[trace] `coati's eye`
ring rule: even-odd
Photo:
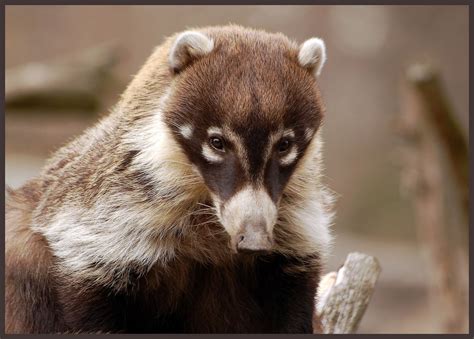
[[[223,140],[219,137],[214,136],[210,138],[209,142],[211,146],[215,149],[219,151],[224,151],[224,144]]]
[[[285,153],[289,149],[291,145],[291,141],[287,138],[285,138],[280,140],[277,146],[278,151],[281,155],[281,153]]]

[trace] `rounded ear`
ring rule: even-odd
[[[202,33],[195,31],[185,31],[177,36],[170,50],[169,57],[169,62],[171,67],[175,73],[178,73],[193,61],[211,52],[214,47],[214,41]]]
[[[323,40],[319,38],[310,38],[303,43],[300,47],[298,55],[298,61],[301,66],[312,70],[315,76],[319,76],[321,72],[323,66],[326,60],[326,51],[325,44]]]

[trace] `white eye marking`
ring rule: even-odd
[[[207,131],[208,135],[222,135],[222,129],[218,127],[209,127]]]
[[[202,154],[206,160],[207,160],[212,163],[216,163],[221,162],[223,161],[223,157],[218,154],[217,154],[211,149],[207,143],[203,143],[202,148]]]
[[[295,134],[293,130],[292,129],[288,129],[283,132],[283,137],[292,138],[296,137],[295,136]]]
[[[314,133],[314,130],[311,128],[306,128],[305,133],[305,138],[308,142],[311,139]]]
[[[296,148],[293,146],[290,152],[280,159],[280,164],[283,165],[289,165],[294,162],[298,154]]]
[[[191,139],[193,132],[193,128],[191,125],[187,124],[179,127],[179,131],[182,136],[187,139]]]

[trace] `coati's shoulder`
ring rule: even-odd
[[[5,307],[6,333],[50,332],[53,328],[60,332],[60,323],[56,318],[54,292],[54,284],[51,277],[51,268],[53,264],[53,257],[46,240],[41,234],[34,232],[30,228],[32,212],[39,203],[43,189],[41,180],[32,180],[16,190],[7,188],[6,201],[5,268]]]
[[[5,210],[6,232],[6,248],[12,247],[16,247],[16,242],[23,240],[17,234],[24,234],[26,229],[31,225],[32,214],[39,204],[45,189],[44,181],[38,178],[28,181],[20,187],[16,189],[7,186],[5,194]]]
[[[92,205],[96,198],[104,192],[100,187],[105,187],[107,178],[112,176],[114,172],[119,170],[122,164],[126,159],[128,150],[120,145],[120,122],[114,109],[110,115],[104,117],[95,124],[60,148],[49,158],[38,177],[43,186],[39,202],[32,214],[32,225],[47,224],[50,217],[54,215],[64,203],[81,203],[88,202]]]
[[[118,123],[114,113],[104,117],[91,127],[86,130],[80,135],[75,137],[57,150],[53,154],[47,161],[40,175],[42,178],[61,176],[64,169],[74,163],[78,163],[80,166],[81,159],[86,159],[94,153],[99,154],[105,152],[104,146],[113,149],[116,145],[116,127]],[[109,157],[113,157],[113,154],[108,153]]]

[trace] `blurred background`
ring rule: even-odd
[[[15,6],[6,6],[5,62],[6,66],[6,184],[15,188],[39,173],[47,157],[55,150],[109,111],[127,84],[153,50],[167,36],[191,27],[232,23],[283,33],[299,42],[313,36],[322,37],[326,42],[328,59],[319,81],[327,111],[324,125],[326,182],[337,195],[337,217],[334,225],[335,243],[327,270],[336,270],[349,252],[358,251],[376,256],[383,268],[373,296],[359,329],[359,333],[413,333],[468,332],[467,323],[448,326],[436,296],[438,276],[434,272],[432,249],[424,237],[414,195],[404,193],[403,178],[406,171],[398,122],[405,109],[403,89],[409,88],[404,74],[410,65],[421,62],[431,65],[438,71],[442,90],[464,138],[468,139],[468,6]],[[450,229],[463,229],[464,224],[451,200],[445,199],[448,212],[457,216],[450,219]],[[459,285],[467,285],[467,275],[460,275],[442,286],[459,294]],[[467,316],[467,290],[454,306]],[[459,236],[448,245],[463,249],[467,237]],[[460,271],[467,272],[467,256],[455,261]]]

